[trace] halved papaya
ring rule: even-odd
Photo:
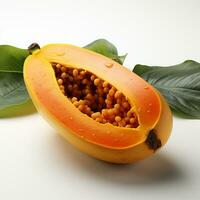
[[[50,44],[40,49],[37,45],[32,45],[30,49],[32,54],[26,59],[24,67],[24,77],[27,88],[32,99],[37,109],[49,120],[50,124],[55,126],[59,133],[72,144],[82,151],[98,159],[114,163],[128,163],[143,159],[151,155],[167,142],[172,128],[172,116],[169,108],[163,97],[150,85],[138,76],[116,62],[104,56],[82,48],[66,44]]]

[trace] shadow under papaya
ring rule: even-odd
[[[59,158],[61,155],[61,162],[65,164],[67,168],[71,167],[77,170],[77,173],[81,173],[85,176],[93,178],[112,183],[112,184],[119,185],[126,184],[130,186],[133,185],[143,185],[148,184],[154,185],[175,182],[183,181],[186,177],[178,163],[169,156],[159,152],[155,155],[143,161],[136,163],[131,164],[121,165],[112,164],[97,160],[79,151],[55,133],[55,137],[51,138],[49,145],[53,148],[55,154],[59,154]]]

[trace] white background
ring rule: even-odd
[[[174,126],[171,138],[166,146],[157,154],[151,158],[136,164],[121,166],[113,165],[98,161],[83,154],[61,139],[53,129],[37,114],[14,118],[0,119],[0,200],[77,200],[81,199],[94,200],[111,199],[109,200],[155,199],[200,199],[200,121],[174,118]],[[38,42],[41,46],[48,43],[70,43],[81,46],[85,45],[98,38],[106,38],[115,44],[118,48],[120,53],[129,53],[125,63],[131,70],[136,63],[152,65],[167,65],[176,64],[188,59],[200,60],[200,1],[196,0],[153,0],[93,1],[68,1],[64,0],[48,1],[35,0],[31,1],[12,1],[0,0],[0,43],[13,45],[24,48],[33,42]]]

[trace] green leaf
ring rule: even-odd
[[[143,65],[136,65],[133,71],[144,79],[160,91],[161,93],[166,99],[173,111],[174,111],[183,117],[187,118],[191,118],[200,119],[200,63],[190,60],[188,60],[180,64],[168,67],[149,66]]]
[[[29,115],[35,113],[36,111],[36,109],[33,104],[31,100],[26,101],[25,103],[9,107],[4,109],[0,111],[0,118],[9,118],[21,116],[25,115]]]
[[[25,59],[28,55],[28,51],[23,49],[21,49],[7,45],[0,45],[0,111],[4,109],[15,105],[22,104],[26,102],[30,99],[25,86],[23,78],[23,64]]]
[[[100,54],[112,59],[113,60],[119,63],[119,64],[123,64],[124,61],[127,55],[128,54],[122,55],[124,56],[119,56],[118,53],[117,49],[113,44],[108,41],[104,39],[99,39],[89,44],[84,47],[85,48]]]

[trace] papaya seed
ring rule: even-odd
[[[121,121],[121,117],[120,116],[116,116],[115,119],[116,122],[120,122]]]

